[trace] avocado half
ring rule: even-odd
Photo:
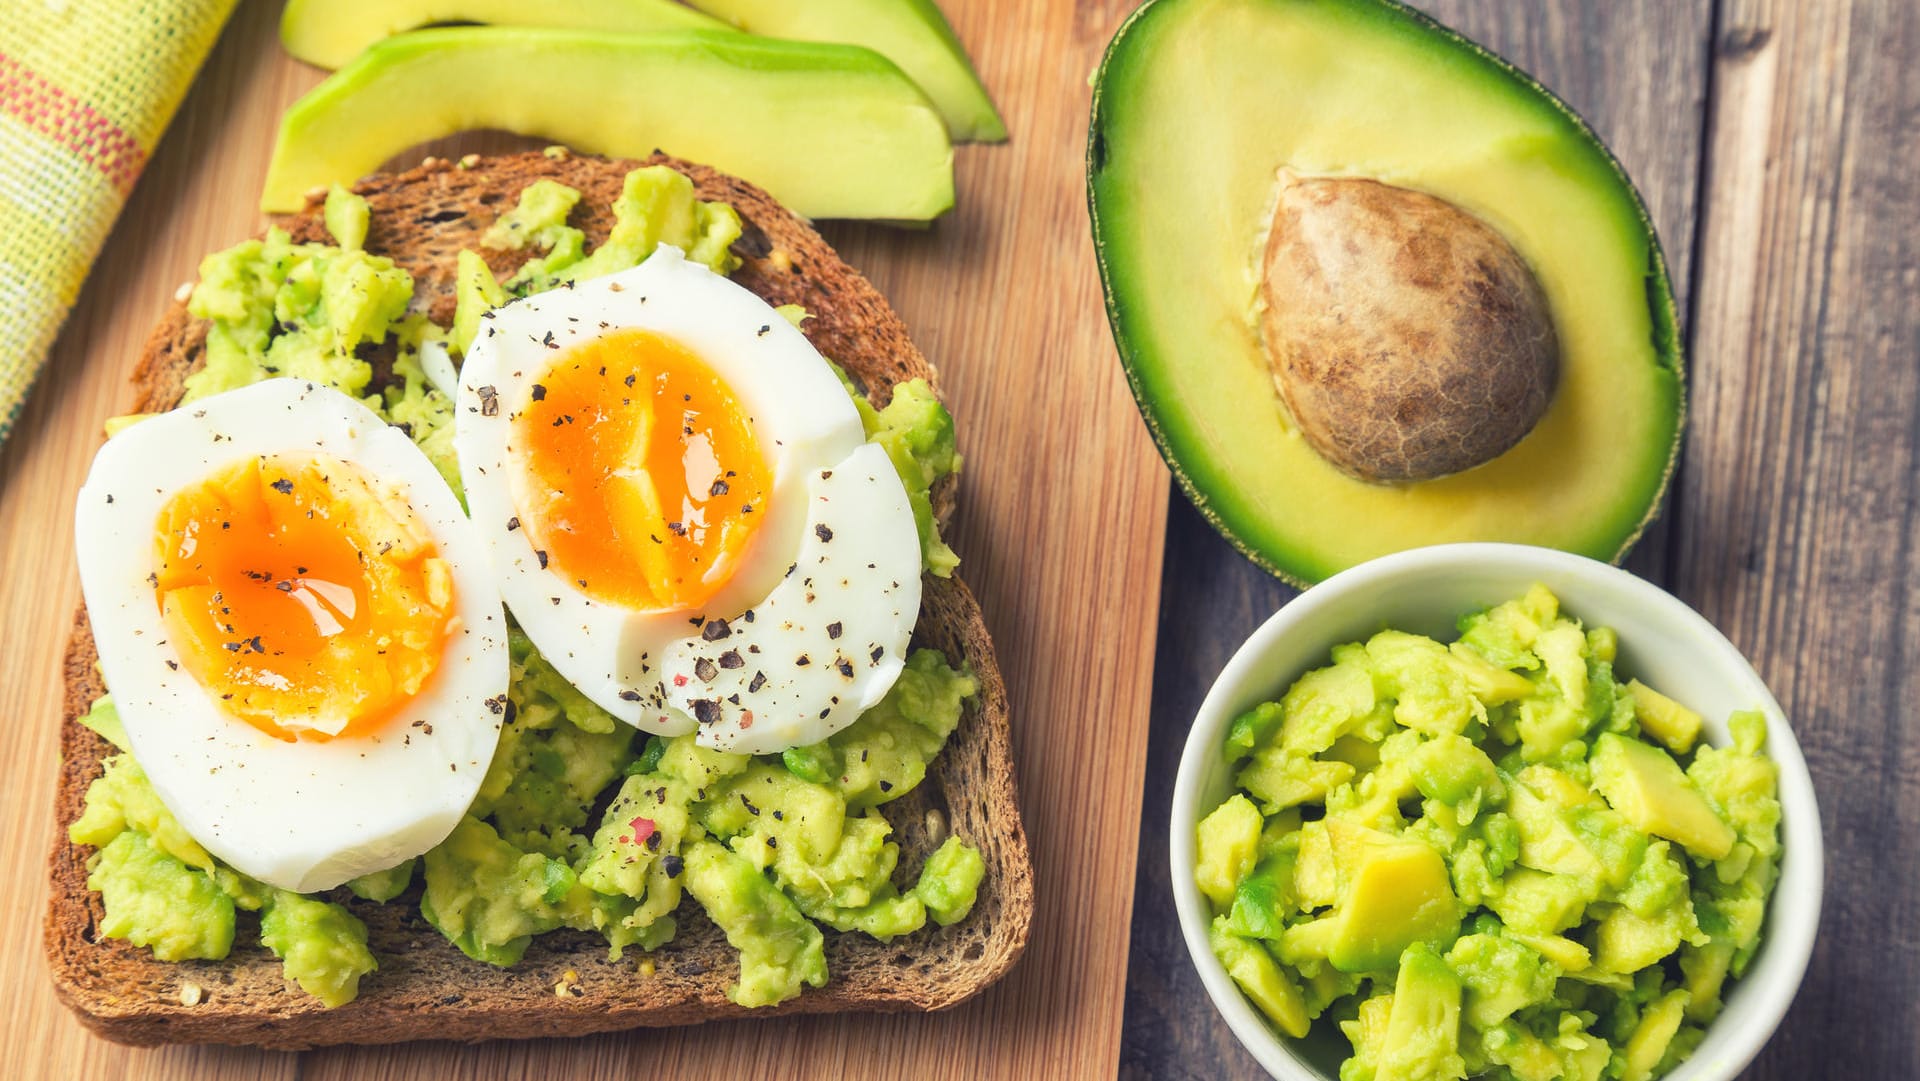
[[[1240,550],[1269,572],[1302,586],[1375,556],[1432,543],[1500,539],[1550,546],[1614,562],[1623,556],[1655,514],[1676,460],[1684,417],[1683,361],[1667,267],[1644,204],[1617,161],[1578,115],[1525,73],[1433,19],[1391,0],[1148,0],[1120,27],[1095,78],[1089,146],[1089,210],[1112,331],[1138,405],[1175,478],[1199,510]],[[1300,175],[1366,178],[1439,197],[1491,226],[1525,259],[1544,290],[1560,342],[1559,384],[1537,425],[1512,448],[1476,468],[1436,479],[1389,485],[1360,481],[1332,466],[1301,438],[1279,399],[1258,332],[1261,253],[1282,167]]]

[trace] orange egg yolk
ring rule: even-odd
[[[520,520],[544,562],[591,598],[633,609],[676,610],[702,606],[728,582],[764,513],[771,475],[748,418],[733,391],[706,363],[678,343],[650,332],[628,329],[604,335],[566,351],[538,378],[513,420],[513,443],[523,463],[516,496]]]
[[[264,456],[226,468],[173,495],[156,522],[157,571],[151,579],[178,662],[232,714],[279,739],[370,735],[424,688],[434,672],[454,623],[452,577],[432,538],[404,501],[358,467],[330,457]]]

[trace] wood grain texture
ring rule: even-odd
[[[959,151],[959,210],[922,234],[838,224],[826,234],[893,302],[941,373],[968,460],[953,540],[982,599],[1012,691],[1016,758],[1041,898],[1030,948],[1012,976],[988,994],[946,1014],[744,1022],[580,1040],[462,1046],[438,1044],[286,1054],[180,1049],[134,1052],[88,1037],[47,992],[37,945],[44,890],[40,869],[49,832],[60,640],[78,588],[71,557],[71,505],[105,417],[126,407],[125,372],[153,321],[202,256],[257,229],[255,205],[278,112],[319,77],[284,57],[273,37],[279,5],[253,0],[240,8],[124,215],[17,430],[0,455],[0,611],[13,648],[0,687],[0,711],[17,721],[0,732],[0,757],[18,764],[1,790],[0,857],[6,864],[3,970],[17,990],[2,1031],[16,1056],[8,1075],[135,1078],[766,1077],[1111,1077],[1116,1069],[1135,840],[1166,493],[1165,475],[1136,419],[1105,330],[1082,206],[1086,80],[1124,5],[949,0],[946,7],[1008,119],[1012,144]]]
[[[1212,681],[1248,634],[1296,593],[1238,556],[1185,501],[1176,498],[1169,519],[1145,790],[1120,1076],[1144,1079],[1250,1079],[1265,1076],[1212,1009],[1178,932],[1169,882],[1167,828],[1175,772],[1191,721]],[[1415,0],[1419,7],[1527,69],[1581,113],[1615,152],[1643,194],[1658,228],[1684,311],[1694,248],[1698,162],[1703,138],[1707,83],[1705,67],[1711,0],[1555,1],[1517,5],[1488,0]],[[1666,532],[1677,513],[1671,510],[1636,547],[1628,566],[1659,581],[1666,562]]]
[[[1920,744],[1911,704],[1920,692],[1920,490],[1920,311],[1913,299],[1920,282],[1920,70],[1920,8],[1908,0],[1867,0],[1849,5],[1733,0],[1724,4],[1713,49],[1714,95],[1695,321],[1694,422],[1679,494],[1682,514],[1674,535],[1673,586],[1748,655],[1779,698],[1803,745],[1821,802],[1828,860],[1826,905],[1810,971],[1786,1022],[1748,1076],[1759,1080],[1816,1077],[1909,1078],[1920,1076]]]

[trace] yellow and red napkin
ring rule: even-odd
[[[91,266],[143,168],[235,4],[235,0],[11,0],[0,12],[0,442],[5,438]]]

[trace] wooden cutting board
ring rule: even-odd
[[[946,1014],[753,1021],[577,1040],[467,1046],[436,1044],[284,1054],[222,1049],[131,1050],[94,1039],[52,998],[40,955],[58,721],[58,660],[78,592],[71,543],[71,505],[107,417],[128,407],[125,376],[150,327],[204,254],[250,235],[263,224],[255,206],[279,112],[320,78],[284,55],[275,38],[279,4],[250,0],[238,11],[154,159],[94,271],[26,413],[0,455],[0,607],[8,652],[0,688],[0,814],[0,977],[12,995],[0,1032],[9,1076],[149,1078],[750,1077],[1113,1077],[1118,1054],[1167,484],[1112,356],[1086,227],[1082,160],[1089,76],[1128,1],[947,0],[947,8],[1005,114],[1013,142],[958,151],[959,209],[926,233],[833,224],[826,235],[889,296],[941,372],[967,461],[953,541],[987,613],[1013,698],[1016,759],[1038,882],[1039,910],[1027,956],[1000,986]]]

